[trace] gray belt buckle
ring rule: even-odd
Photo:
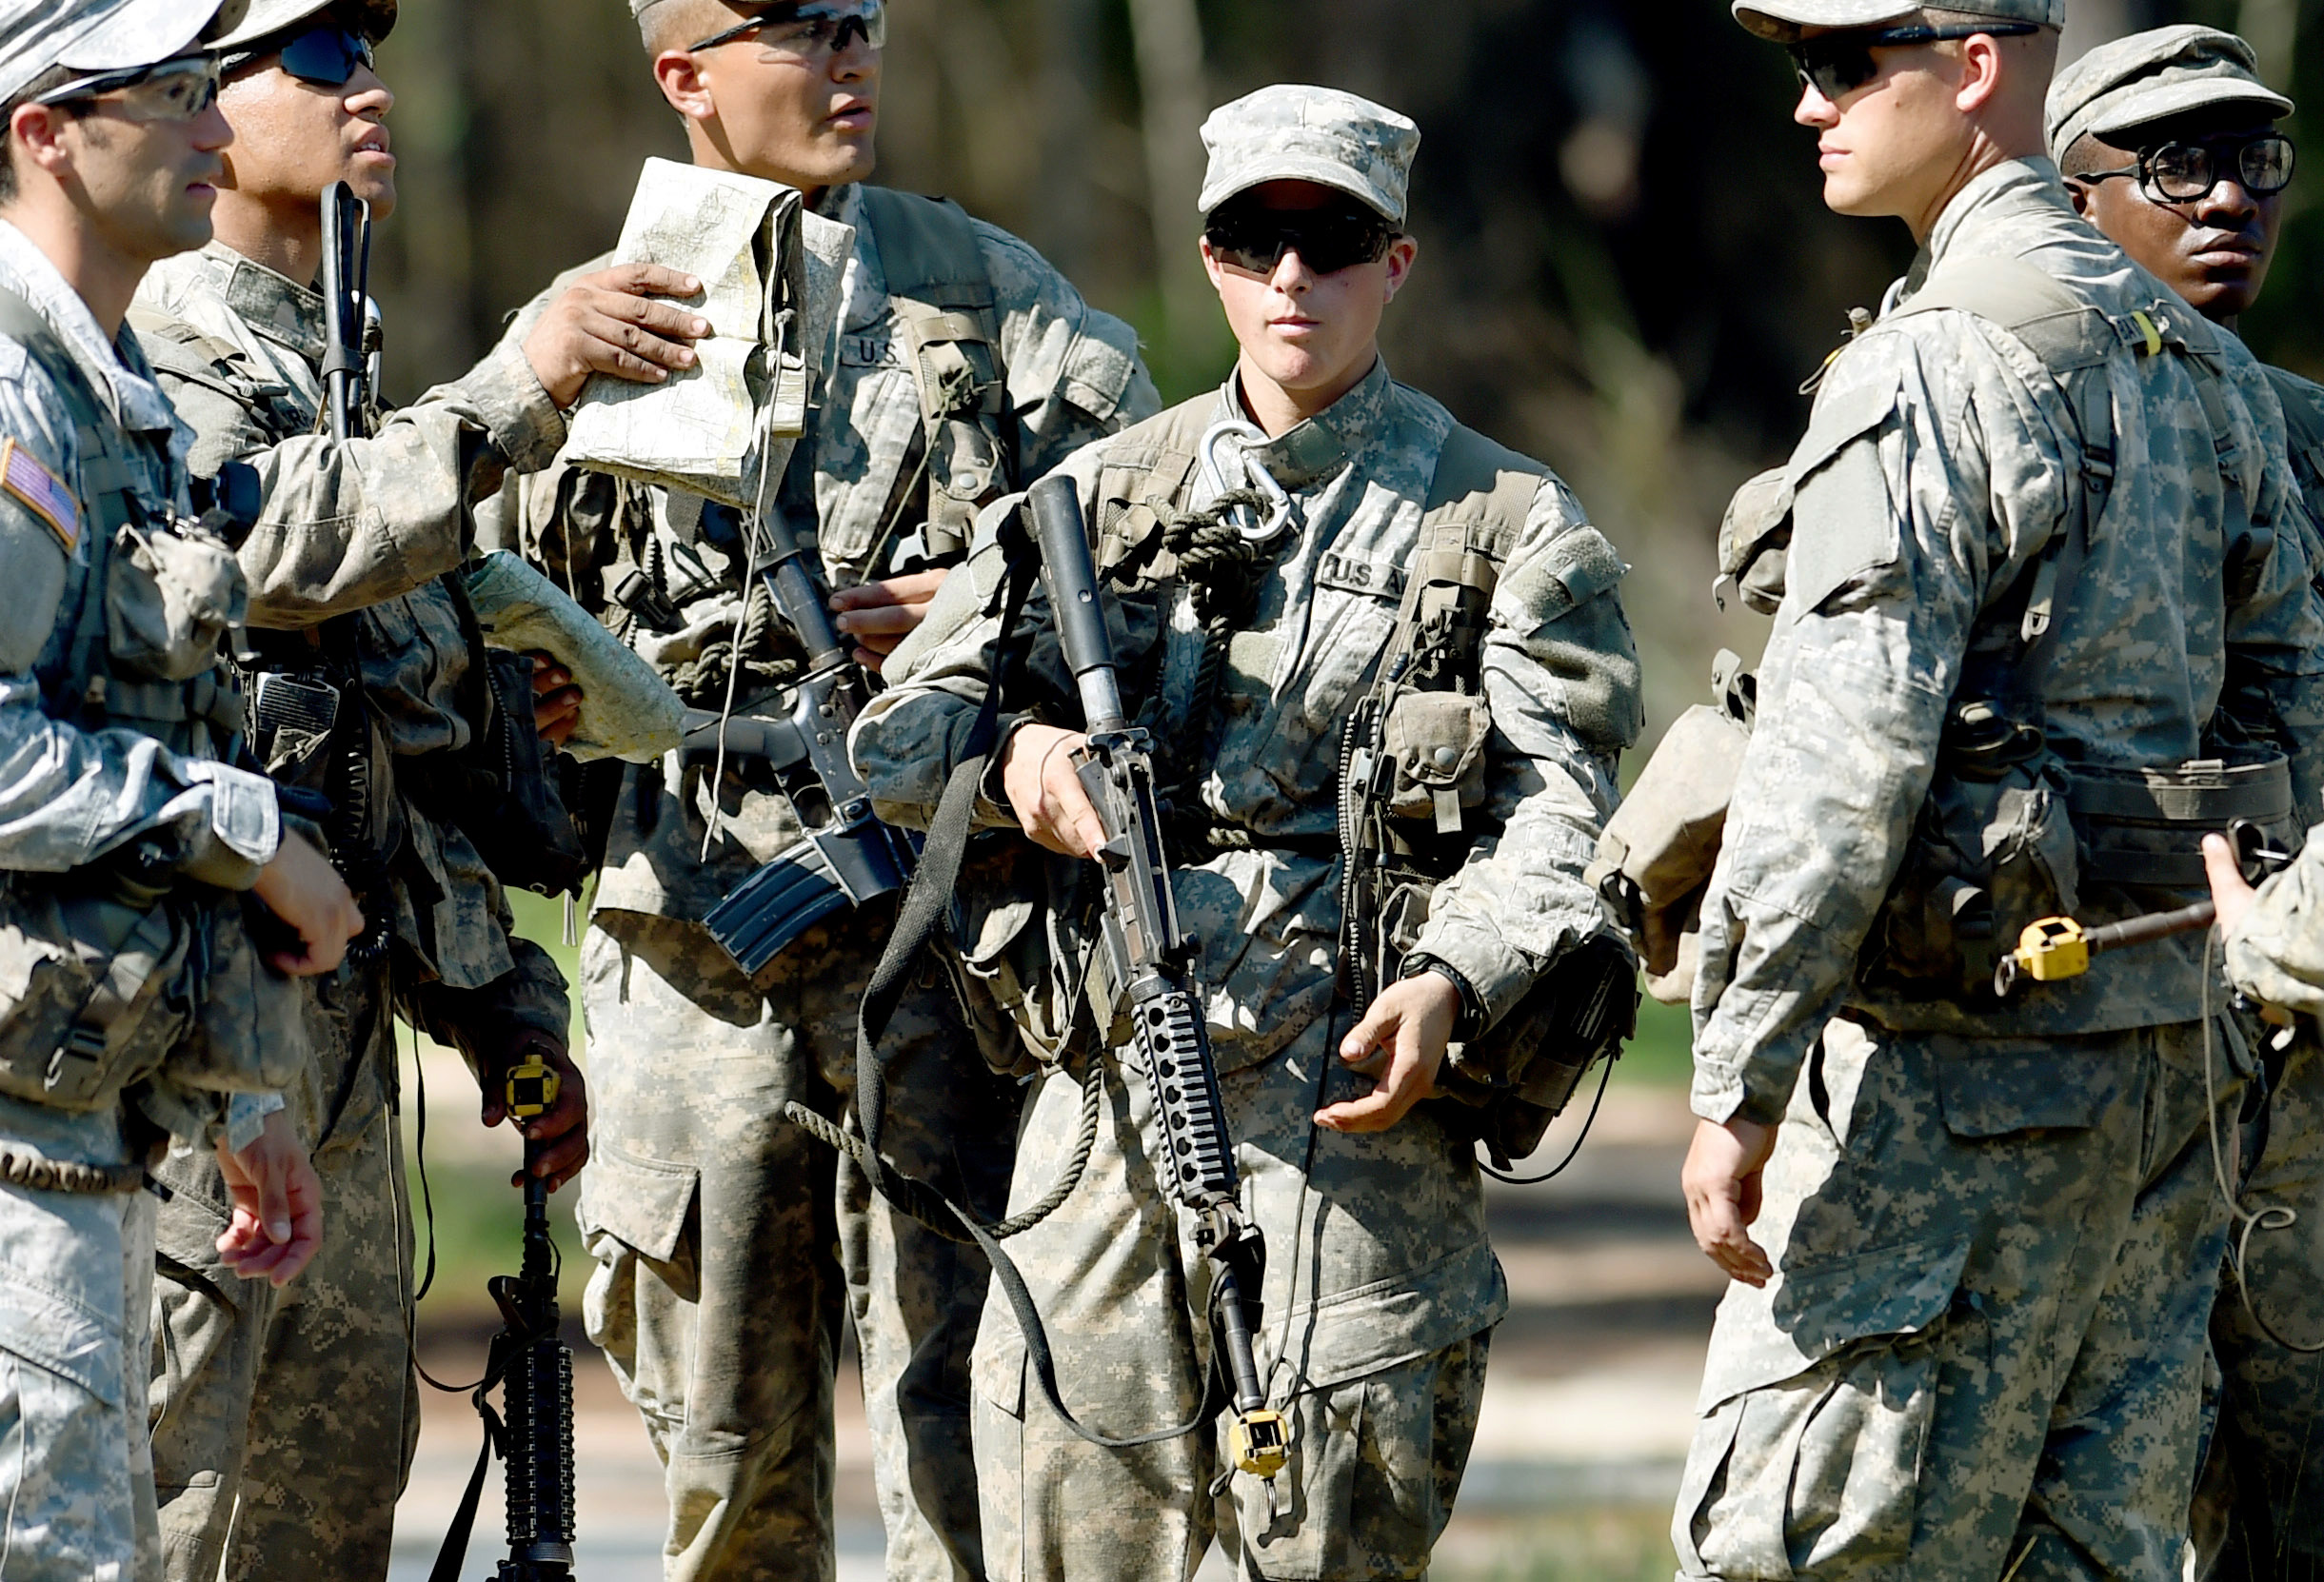
[[[341,698],[340,689],[326,682],[304,681],[270,672],[259,674],[254,683],[251,719],[256,732],[263,735],[288,728],[321,734],[329,731],[336,722]]]

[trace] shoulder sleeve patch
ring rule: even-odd
[[[0,440],[0,489],[20,503],[50,528],[69,553],[75,549],[81,529],[76,501],[61,480],[10,436]]]

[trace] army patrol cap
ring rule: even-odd
[[[2217,106],[2250,106],[2263,119],[2275,120],[2293,112],[2293,101],[2268,88],[2257,76],[2255,52],[2246,41],[2232,33],[2202,26],[2180,25],[2138,32],[2092,49],[2061,71],[2050,89],[2045,108],[2045,142],[2053,159],[2059,159],[2085,135],[2095,134],[2112,144],[2118,132]]]
[[[43,76],[60,69],[75,75],[131,70],[188,54],[212,20],[238,21],[246,0],[0,0],[0,104],[13,100]]]
[[[248,10],[241,22],[210,46],[223,55],[245,50],[323,12],[336,9],[375,44],[386,38],[395,24],[398,0],[248,0]]]
[[[1210,160],[1198,206],[1206,216],[1235,195],[1273,180],[1306,180],[1350,194],[1400,227],[1406,222],[1410,168],[1421,136],[1415,122],[1384,107],[1342,90],[1310,86],[1276,84],[1215,109],[1201,129]]]
[[[1930,7],[1916,0],[1734,0],[1732,10],[1737,21],[1755,35],[1778,43],[1794,43],[1807,28],[1840,30],[1870,29],[1907,24]],[[2065,18],[2065,0],[1948,0],[1937,8],[1952,15],[2062,28]]]

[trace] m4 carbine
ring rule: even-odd
[[[688,713],[685,752],[690,758],[735,761],[746,782],[761,773],[789,801],[806,835],[726,896],[705,920],[712,935],[746,976],[755,977],[800,935],[831,914],[902,890],[912,871],[917,850],[909,838],[876,819],[867,788],[847,759],[847,735],[871,695],[868,680],[829,613],[822,578],[780,510],[770,507],[758,518],[752,567],[805,650],[805,669],[785,718]]]
[[[1116,1004],[1126,1004],[1142,1078],[1146,1083],[1163,1132],[1158,1171],[1170,1196],[1196,1216],[1198,1244],[1218,1269],[1212,1300],[1234,1400],[1229,1456],[1241,1470],[1270,1480],[1288,1461],[1287,1431],[1281,1414],[1266,1409],[1253,1353],[1250,1320],[1265,1261],[1261,1234],[1241,1213],[1237,1168],[1202,1012],[1190,982],[1195,942],[1180,926],[1162,838],[1150,738],[1126,721],[1104,611],[1075,484],[1056,475],[1033,485],[1029,503],[1063,655],[1081,693],[1087,742],[1075,756],[1076,772],[1103,826],[1107,841],[1095,857],[1103,874],[1103,957]]]

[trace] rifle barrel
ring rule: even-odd
[[[1064,658],[1081,689],[1087,730],[1094,735],[1122,729],[1126,722],[1115,673],[1115,660],[1076,486],[1070,478],[1053,474],[1036,484],[1027,494],[1054,618]]]

